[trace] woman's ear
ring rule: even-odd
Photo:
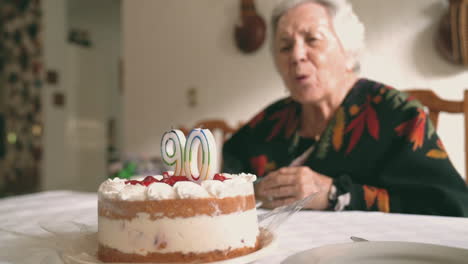
[[[356,64],[356,60],[354,56],[349,52],[347,52],[346,55],[346,59],[345,63],[346,71],[351,72],[353,72]]]

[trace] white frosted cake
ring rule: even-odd
[[[103,262],[207,262],[227,259],[251,253],[259,248],[259,234],[253,186],[256,176],[251,174],[217,174],[211,179],[195,182],[183,176],[163,175],[149,176],[141,180],[110,179],[102,183],[98,192],[98,240],[99,244],[98,257]]]

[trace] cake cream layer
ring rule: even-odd
[[[169,218],[186,217],[192,217],[197,215],[218,216],[216,215],[229,214],[249,210],[255,208],[255,199],[254,195],[248,195],[246,196],[227,197],[222,199],[216,198],[186,199],[156,200],[138,201],[130,201],[112,200],[103,198],[99,198],[98,209],[100,216],[117,219],[125,219],[130,220],[136,217],[140,213],[147,213],[150,219],[154,220],[165,217]]]
[[[240,248],[252,248],[257,247],[257,237],[259,233],[257,221],[257,216],[255,208],[254,209],[215,216],[203,215],[198,215],[186,218],[180,217],[173,218],[163,217],[153,221],[148,213],[139,213],[132,220],[111,218],[100,215],[98,219],[98,226],[99,232],[98,237],[99,243],[102,248],[114,249],[122,253],[131,254],[146,255],[152,253],[173,253],[192,254],[204,253],[217,250],[223,251],[232,250]]]
[[[170,199],[180,199],[213,198],[222,198],[249,195],[254,194],[253,183],[256,179],[256,176],[252,174],[231,174],[223,173],[222,175],[227,179],[223,181],[215,180],[207,180],[203,181],[199,184],[194,182],[186,181],[177,182],[172,186],[168,184],[160,182],[153,183],[148,186],[137,184],[128,184],[127,180],[115,178],[104,181],[100,186],[98,192],[100,198],[111,199],[115,199],[125,201],[163,200]],[[154,178],[161,179],[163,175],[155,175]]]

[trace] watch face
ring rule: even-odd
[[[329,201],[336,201],[337,197],[337,189],[335,185],[333,183],[332,185],[329,192],[328,197]]]

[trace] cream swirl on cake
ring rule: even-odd
[[[222,173],[215,176],[219,180],[210,180],[202,181],[200,185],[185,178],[184,186],[180,186],[178,181],[172,186],[166,183],[156,181],[159,179],[167,179],[171,176],[165,178],[163,175],[147,176],[155,179],[147,186],[143,185],[144,180],[128,180],[116,178],[107,180],[102,183],[98,190],[99,197],[107,199],[114,199],[119,198],[120,200],[133,201],[153,200],[176,199],[199,198],[210,197],[220,198],[251,195],[254,195],[252,183],[256,180],[255,174],[234,174]],[[200,193],[199,188],[203,188],[208,195],[196,195]]]

